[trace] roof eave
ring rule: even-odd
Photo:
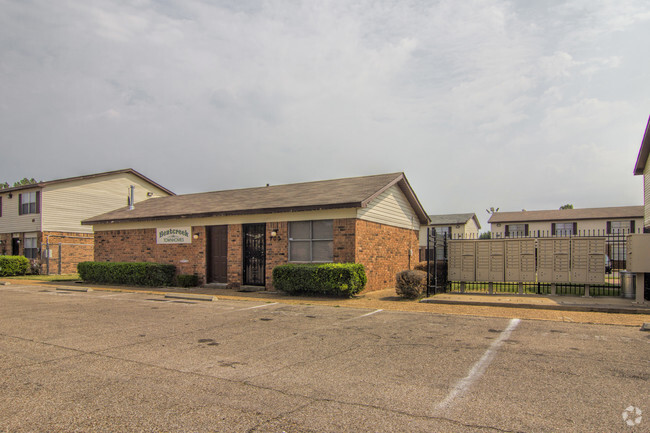
[[[352,202],[346,203],[323,205],[318,205],[270,208],[263,208],[218,212],[207,212],[188,214],[180,214],[153,216],[135,217],[124,217],[100,219],[86,219],[81,222],[82,225],[92,225],[131,222],[155,221],[194,218],[203,218],[246,215],[265,214],[288,212],[295,212],[325,210],[358,208],[362,207],[360,202]]]

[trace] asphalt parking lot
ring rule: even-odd
[[[387,432],[614,431],[631,432],[650,431],[650,334],[633,327],[550,322],[509,319],[231,300],[209,302],[167,299],[146,293],[62,292],[49,287],[12,285],[0,289],[0,432],[45,431],[331,432],[358,431]]]

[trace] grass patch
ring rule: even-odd
[[[78,272],[73,274],[51,275],[32,275],[18,276],[8,277],[6,278],[21,280],[26,280],[49,281],[79,281],[80,279]]]

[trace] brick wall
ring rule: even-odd
[[[278,223],[266,223],[266,269],[265,271],[266,277],[265,281],[267,290],[273,290],[272,277],[272,272],[274,267],[288,263],[288,222],[280,222]],[[272,238],[271,234],[273,229],[277,229],[277,236]]]
[[[45,251],[48,241],[51,254],[49,261],[49,274],[59,274],[59,244],[61,244],[60,250],[61,272],[63,274],[77,273],[77,264],[84,261],[94,261],[94,239],[93,234],[84,233],[62,232],[42,232],[38,239],[38,243],[39,251]],[[48,273],[47,259],[44,254],[41,254],[41,273]]]
[[[12,253],[12,233],[1,233],[0,236],[0,255],[11,255]]]
[[[242,253],[243,247],[242,224],[230,224],[228,228],[227,275],[228,287],[237,288],[243,283],[243,257]]]
[[[364,265],[368,278],[367,291],[378,290],[395,287],[395,273],[408,269],[412,269],[418,259],[417,255],[419,246],[418,231],[399,228],[362,220],[357,220],[355,229],[356,237],[356,262]],[[408,255],[412,249],[413,256]]]
[[[192,244],[156,244],[156,229],[145,229],[102,231],[95,233],[95,261],[126,262],[152,262],[176,265],[177,274],[197,274],[201,283],[206,281],[206,231],[204,226],[192,227],[192,235],[199,235],[198,239],[192,239]]]
[[[356,249],[355,245],[356,219],[335,219],[333,222],[333,261],[336,263],[354,263]]]

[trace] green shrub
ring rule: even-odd
[[[396,293],[403,298],[415,299],[420,297],[426,292],[426,287],[427,273],[419,270],[406,270],[396,274]]]
[[[149,286],[169,286],[173,283],[175,272],[175,266],[166,264],[139,262],[82,262],[78,264],[78,271],[81,279],[88,282],[112,284],[138,285]]]
[[[367,279],[363,265],[351,263],[329,264],[289,264],[277,266],[273,270],[273,284],[276,289],[292,294],[329,295],[347,297],[351,297],[362,291],[367,283]]]
[[[8,276],[25,275],[29,271],[30,267],[30,260],[23,256],[0,256],[0,276]]]
[[[180,287],[195,287],[199,285],[199,280],[198,275],[194,274],[180,274],[176,277],[177,283]]]

